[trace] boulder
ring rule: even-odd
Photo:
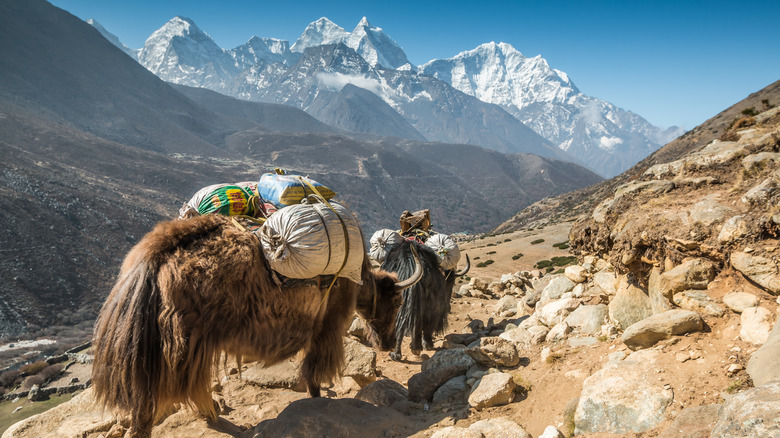
[[[652,306],[649,296],[643,291],[634,285],[627,282],[623,281],[615,296],[608,305],[609,315],[610,320],[620,329],[624,329],[652,315]]]
[[[581,306],[576,309],[566,317],[565,321],[568,325],[582,333],[591,335],[600,333],[601,327],[608,316],[608,307],[602,303],[597,305],[589,305]]]
[[[612,272],[601,271],[594,274],[593,279],[593,283],[605,292],[611,296],[614,296],[617,290],[618,284],[617,278]]]
[[[632,181],[618,187],[615,191],[615,199],[616,199],[629,194],[642,192],[650,196],[657,196],[675,189],[675,185],[672,181],[664,180],[653,180],[651,181]]]
[[[574,298],[569,298],[567,299],[561,299],[548,303],[536,312],[539,321],[548,327],[551,327],[565,319],[571,311],[575,310],[580,305],[580,301]]]
[[[626,434],[633,432],[640,433],[654,428],[665,419],[665,411],[673,400],[673,390],[664,388],[658,380],[657,365],[658,352],[650,350],[644,350],[633,353],[621,362],[607,362],[602,369],[585,379],[575,415],[575,434],[601,433]]]
[[[565,268],[564,273],[565,277],[575,283],[581,283],[585,282],[588,278],[588,274],[586,269],[579,265],[573,265]]]
[[[741,201],[747,204],[766,205],[773,197],[778,190],[778,185],[772,177],[768,177],[750,189],[741,197]]]
[[[506,295],[497,302],[495,306],[495,314],[501,315],[505,312],[510,311],[517,312],[518,301],[516,297],[510,295]]]
[[[304,437],[389,436],[407,436],[416,432],[411,422],[404,415],[390,408],[376,406],[359,400],[349,398],[341,399],[332,399],[324,397],[301,399],[290,404],[275,418],[261,422],[250,431],[243,432],[242,436],[246,438],[287,437]]]
[[[516,386],[511,375],[507,373],[492,373],[484,376],[475,384],[468,398],[468,404],[478,410],[488,407],[504,405],[512,402],[514,398],[514,391]]]
[[[726,141],[714,140],[701,150],[688,155],[685,159],[686,166],[693,168],[700,168],[704,169],[720,165],[739,158],[749,155],[750,151],[747,147],[736,142]]]
[[[718,418],[719,409],[721,405],[708,405],[685,408],[676,416],[672,422],[657,438],[709,438],[712,430]]]
[[[299,392],[306,392],[306,384],[300,377],[300,363],[292,360],[285,360],[276,364],[266,367],[262,365],[254,365],[241,373],[241,378],[256,385],[272,388],[284,388]]]
[[[672,269],[661,274],[658,281],[658,289],[660,293],[668,299],[671,300],[674,294],[686,290],[699,290],[706,289],[708,284],[716,276],[715,267],[712,262],[702,259],[693,259],[683,263]]]
[[[567,334],[569,334],[572,330],[570,326],[565,322],[560,322],[550,329],[545,339],[546,342],[551,343],[560,341],[565,339]]]
[[[539,437],[540,438],[565,438],[565,437],[556,427],[552,426],[547,426]]]
[[[59,405],[41,414],[31,416],[12,425],[3,433],[3,437],[12,438],[24,438],[85,436],[88,430],[97,433],[109,431],[117,421],[112,413],[99,407],[92,395],[93,390],[89,388],[69,401]]]
[[[498,417],[478,421],[471,425],[468,429],[481,433],[484,438],[532,438],[532,436],[525,431],[523,427],[506,417]]]
[[[499,337],[484,337],[479,340],[479,346],[467,348],[466,353],[479,363],[490,367],[499,366],[505,366],[509,367],[516,366],[519,362],[520,358],[516,347],[513,342]]]
[[[676,161],[665,163],[663,163],[652,166],[645,171],[643,175],[652,177],[656,179],[660,179],[664,178],[673,177],[679,174],[682,169],[684,164],[684,160],[676,160]]]
[[[467,428],[452,426],[447,426],[435,432],[431,436],[431,438],[483,438],[482,434],[476,431],[471,430]]]
[[[744,292],[729,292],[724,296],[723,301],[727,307],[737,313],[741,313],[745,310],[749,308],[758,306],[760,300],[755,295]]]
[[[652,313],[657,314],[665,312],[672,309],[672,306],[669,299],[664,295],[660,288],[660,278],[661,272],[659,267],[652,267],[648,280],[648,295],[650,299]]]
[[[759,152],[761,153],[752,154],[745,157],[742,161],[743,168],[748,172],[752,173],[766,169],[778,168],[780,165],[780,153],[772,152]]]
[[[771,328],[771,312],[763,307],[753,307],[743,311],[741,315],[741,320],[740,337],[743,341],[757,345],[765,343],[768,339]]]
[[[469,388],[466,382],[468,378],[464,375],[450,379],[437,389],[433,395],[432,402],[437,405],[456,403],[465,403]]]
[[[693,205],[690,210],[690,219],[695,223],[700,223],[705,226],[710,226],[716,222],[722,221],[728,215],[733,211],[724,205],[719,203],[713,199],[705,199]]]
[[[696,290],[691,290],[675,293],[673,297],[673,300],[676,305],[683,309],[689,310],[703,314],[720,317],[725,313],[725,309],[708,295],[706,291]]]
[[[718,242],[726,244],[742,239],[749,234],[748,224],[744,216],[740,215],[732,217],[725,222],[717,238]]]
[[[402,384],[386,378],[375,381],[360,389],[354,398],[378,406],[389,407],[398,402],[408,400],[408,391]]]
[[[558,299],[565,293],[570,291],[574,288],[576,284],[564,275],[556,275],[542,291],[541,301],[548,301]]]
[[[748,362],[746,371],[750,376],[755,386],[760,386],[774,380],[780,380],[780,348],[780,325],[777,321],[768,337],[762,346],[752,354]]]
[[[439,350],[429,359],[422,363],[421,370],[424,371],[439,367],[465,367],[467,370],[477,362],[472,358],[462,349],[453,349],[451,350]]]
[[[408,380],[408,388],[409,398],[412,402],[431,401],[435,392],[446,382],[455,377],[465,374],[469,367],[461,366],[451,366],[449,367],[441,367],[431,368],[414,375]]]
[[[359,385],[364,386],[376,380],[376,352],[360,343],[349,338],[344,338],[345,356],[345,364],[341,375],[351,377],[357,381]]]
[[[713,429],[711,436],[715,438],[760,437],[780,437],[780,386],[780,379],[770,383],[743,391],[728,398],[720,409],[718,420]]]
[[[473,290],[477,290],[484,293],[488,290],[488,287],[491,282],[490,280],[485,278],[479,277],[472,277],[469,283],[470,288]]]
[[[651,316],[626,328],[622,336],[622,340],[626,346],[633,350],[651,347],[661,340],[670,338],[671,336],[680,335],[690,332],[703,330],[703,322],[700,316],[695,312],[687,310],[680,310],[678,309]]]
[[[732,266],[750,280],[757,284],[770,293],[774,295],[780,295],[780,270],[777,264],[770,259],[760,256],[756,256],[743,252],[738,251],[732,253],[730,259]]]

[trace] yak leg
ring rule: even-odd
[[[424,332],[423,330],[423,347],[424,349],[429,351],[434,349],[433,335],[434,334],[430,331],[425,330]]]
[[[396,336],[396,341],[394,351],[391,352],[390,355],[391,360],[398,361],[402,359],[401,349],[403,338],[403,333],[400,333],[402,334]]]
[[[132,425],[127,436],[130,438],[151,438],[154,416],[152,405],[149,404],[144,406],[138,406],[133,409],[131,417],[132,417]]]
[[[312,339],[302,365],[302,375],[306,383],[309,394],[312,398],[320,396],[320,384],[331,381],[342,370],[344,361],[344,344],[343,337],[346,333],[348,324],[354,311],[354,303],[350,300],[354,285],[350,284],[332,288],[325,312],[318,330]],[[347,280],[338,280],[345,283]]]
[[[420,356],[422,349],[422,339],[423,331],[421,326],[422,325],[418,323],[413,327],[412,332],[411,339],[411,343],[410,348],[413,355]]]

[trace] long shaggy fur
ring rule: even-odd
[[[422,263],[423,272],[421,280],[413,286],[402,292],[402,303],[396,317],[395,328],[395,348],[390,357],[395,360],[401,360],[401,346],[404,336],[412,336],[411,348],[414,353],[419,354],[423,347],[433,349],[433,336],[441,333],[447,328],[447,316],[450,311],[450,298],[455,276],[453,272],[449,272],[451,279],[445,278],[445,274],[440,268],[436,253],[429,247],[410,241],[404,241],[390,249],[382,266],[383,270],[396,273],[400,280],[409,278],[414,270],[415,266],[411,247],[415,247]]]
[[[94,341],[93,386],[97,399],[106,406],[132,413],[131,436],[149,437],[156,418],[178,402],[191,404],[209,419],[217,419],[209,387],[213,372],[223,352],[236,357],[251,356],[269,365],[292,356],[302,349],[306,351],[302,372],[312,396],[318,396],[320,384],[331,380],[343,368],[344,354],[342,338],[356,308],[375,328],[376,338],[392,338],[393,327],[372,316],[373,294],[377,292],[377,313],[394,314],[395,291],[385,286],[395,278],[382,272],[375,279],[368,262],[364,262],[363,287],[340,277],[323,306],[324,291],[315,286],[279,287],[272,281],[258,238],[233,226],[224,216],[209,215],[161,223],[143,238],[127,255],[116,283],[105,303],[96,322]]]

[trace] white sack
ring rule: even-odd
[[[292,205],[279,210],[268,218],[258,233],[260,237],[264,253],[272,269],[286,277],[303,279],[315,277],[319,275],[335,275],[341,267],[346,256],[347,262],[339,276],[361,284],[361,268],[365,253],[361,234],[357,221],[350,211],[336,202],[329,202],[344,222],[348,231],[346,237],[337,215],[326,205],[321,203]],[[346,250],[347,238],[349,250],[347,255]]]
[[[397,232],[390,229],[380,229],[373,234],[370,240],[371,249],[369,250],[369,254],[372,259],[381,264],[385,259],[390,248],[395,245],[402,242],[405,239]]]
[[[438,233],[432,235],[426,240],[425,245],[431,248],[436,252],[439,259],[440,265],[442,268],[452,270],[456,268],[460,258],[460,252],[457,244],[449,235]]]

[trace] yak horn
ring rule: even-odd
[[[456,278],[457,277],[464,276],[469,271],[470,267],[470,260],[468,254],[466,254],[466,267],[461,271],[455,273]]]
[[[399,292],[412,286],[415,284],[421,279],[423,271],[422,268],[422,264],[415,248],[411,246],[412,253],[415,263],[415,269],[411,276],[408,278],[399,282],[395,283],[395,290]]]

